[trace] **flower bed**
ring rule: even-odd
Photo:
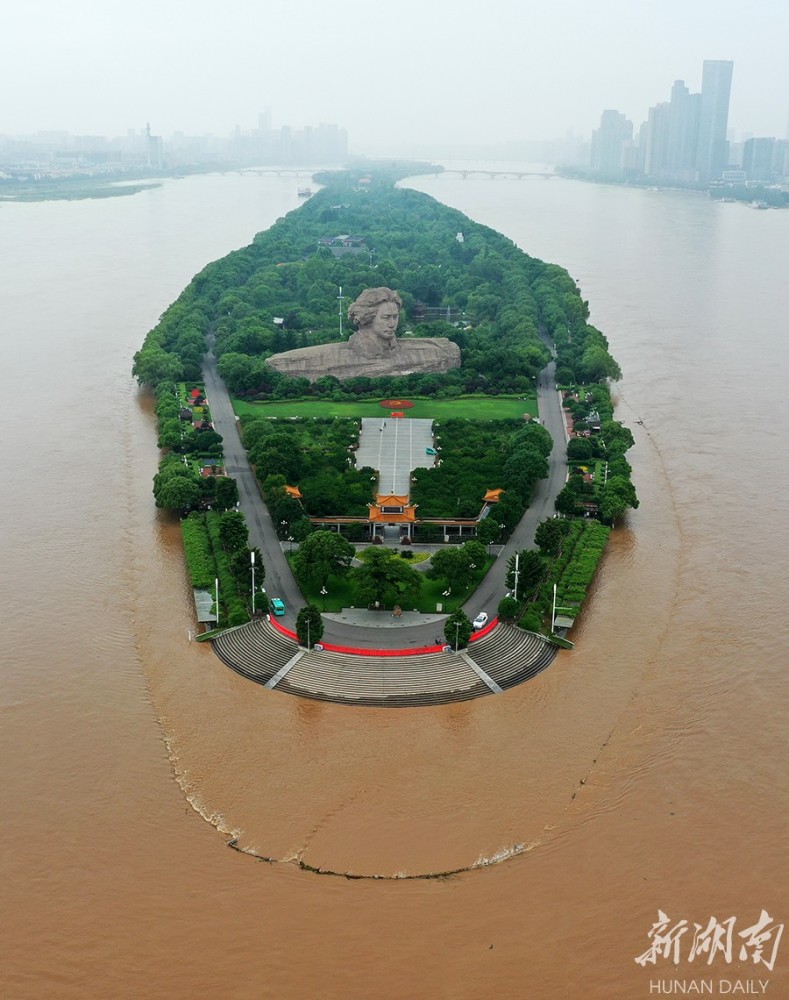
[[[414,404],[410,400],[394,399],[387,399],[380,401],[379,405],[384,408],[391,410],[395,409],[400,410],[411,408]]]

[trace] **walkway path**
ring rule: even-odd
[[[362,418],[361,433],[355,459],[357,467],[369,466],[379,472],[378,493],[384,495],[409,495],[411,471],[420,467],[427,468],[433,466],[435,459],[426,453],[426,447],[433,447],[432,420],[420,418],[393,418],[385,415],[380,418]]]

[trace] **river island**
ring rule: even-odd
[[[477,649],[496,626],[562,646],[582,606],[612,526],[638,503],[625,453],[634,444],[631,432],[615,418],[608,384],[621,376],[604,334],[589,323],[589,306],[566,270],[529,256],[504,236],[423,194],[396,186],[402,175],[394,168],[315,175],[323,189],[243,248],[201,270],[149,333],[134,360],[134,375],[155,393],[162,459],[154,484],[155,503],[181,519],[186,559],[207,635],[263,621],[304,650],[350,648],[347,626],[354,612],[358,624],[430,628],[417,649],[427,655]],[[393,646],[389,628],[377,628],[375,644]],[[505,688],[496,679],[483,672],[489,693]]]

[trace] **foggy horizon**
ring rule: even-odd
[[[10,14],[0,44],[0,80],[8,97],[0,112],[0,135],[30,135],[50,131],[119,137],[150,122],[152,133],[225,136],[258,128],[258,115],[270,108],[273,128],[336,124],[347,130],[351,152],[420,149],[431,146],[483,145],[554,140],[569,134],[588,139],[605,109],[618,109],[638,127],[653,105],[669,100],[673,81],[682,79],[691,92],[700,92],[703,60],[732,60],[734,65],[728,128],[740,135],[787,137],[789,115],[789,62],[785,57],[785,40],[789,35],[789,6],[776,0],[755,0],[744,19],[740,4],[670,0],[611,0],[599,6],[580,0],[560,0],[548,7],[524,0],[496,0],[485,7],[465,0],[427,5],[405,0],[385,15],[359,0],[340,0],[320,8],[307,0],[274,0],[263,7],[248,0],[229,0],[220,10],[203,0],[142,0],[131,9],[111,0],[75,0],[66,7],[51,0],[33,0]]]

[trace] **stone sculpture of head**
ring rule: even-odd
[[[348,309],[348,317],[361,334],[365,335],[365,339],[376,337],[384,344],[393,343],[403,302],[397,292],[385,287],[365,289]]]

